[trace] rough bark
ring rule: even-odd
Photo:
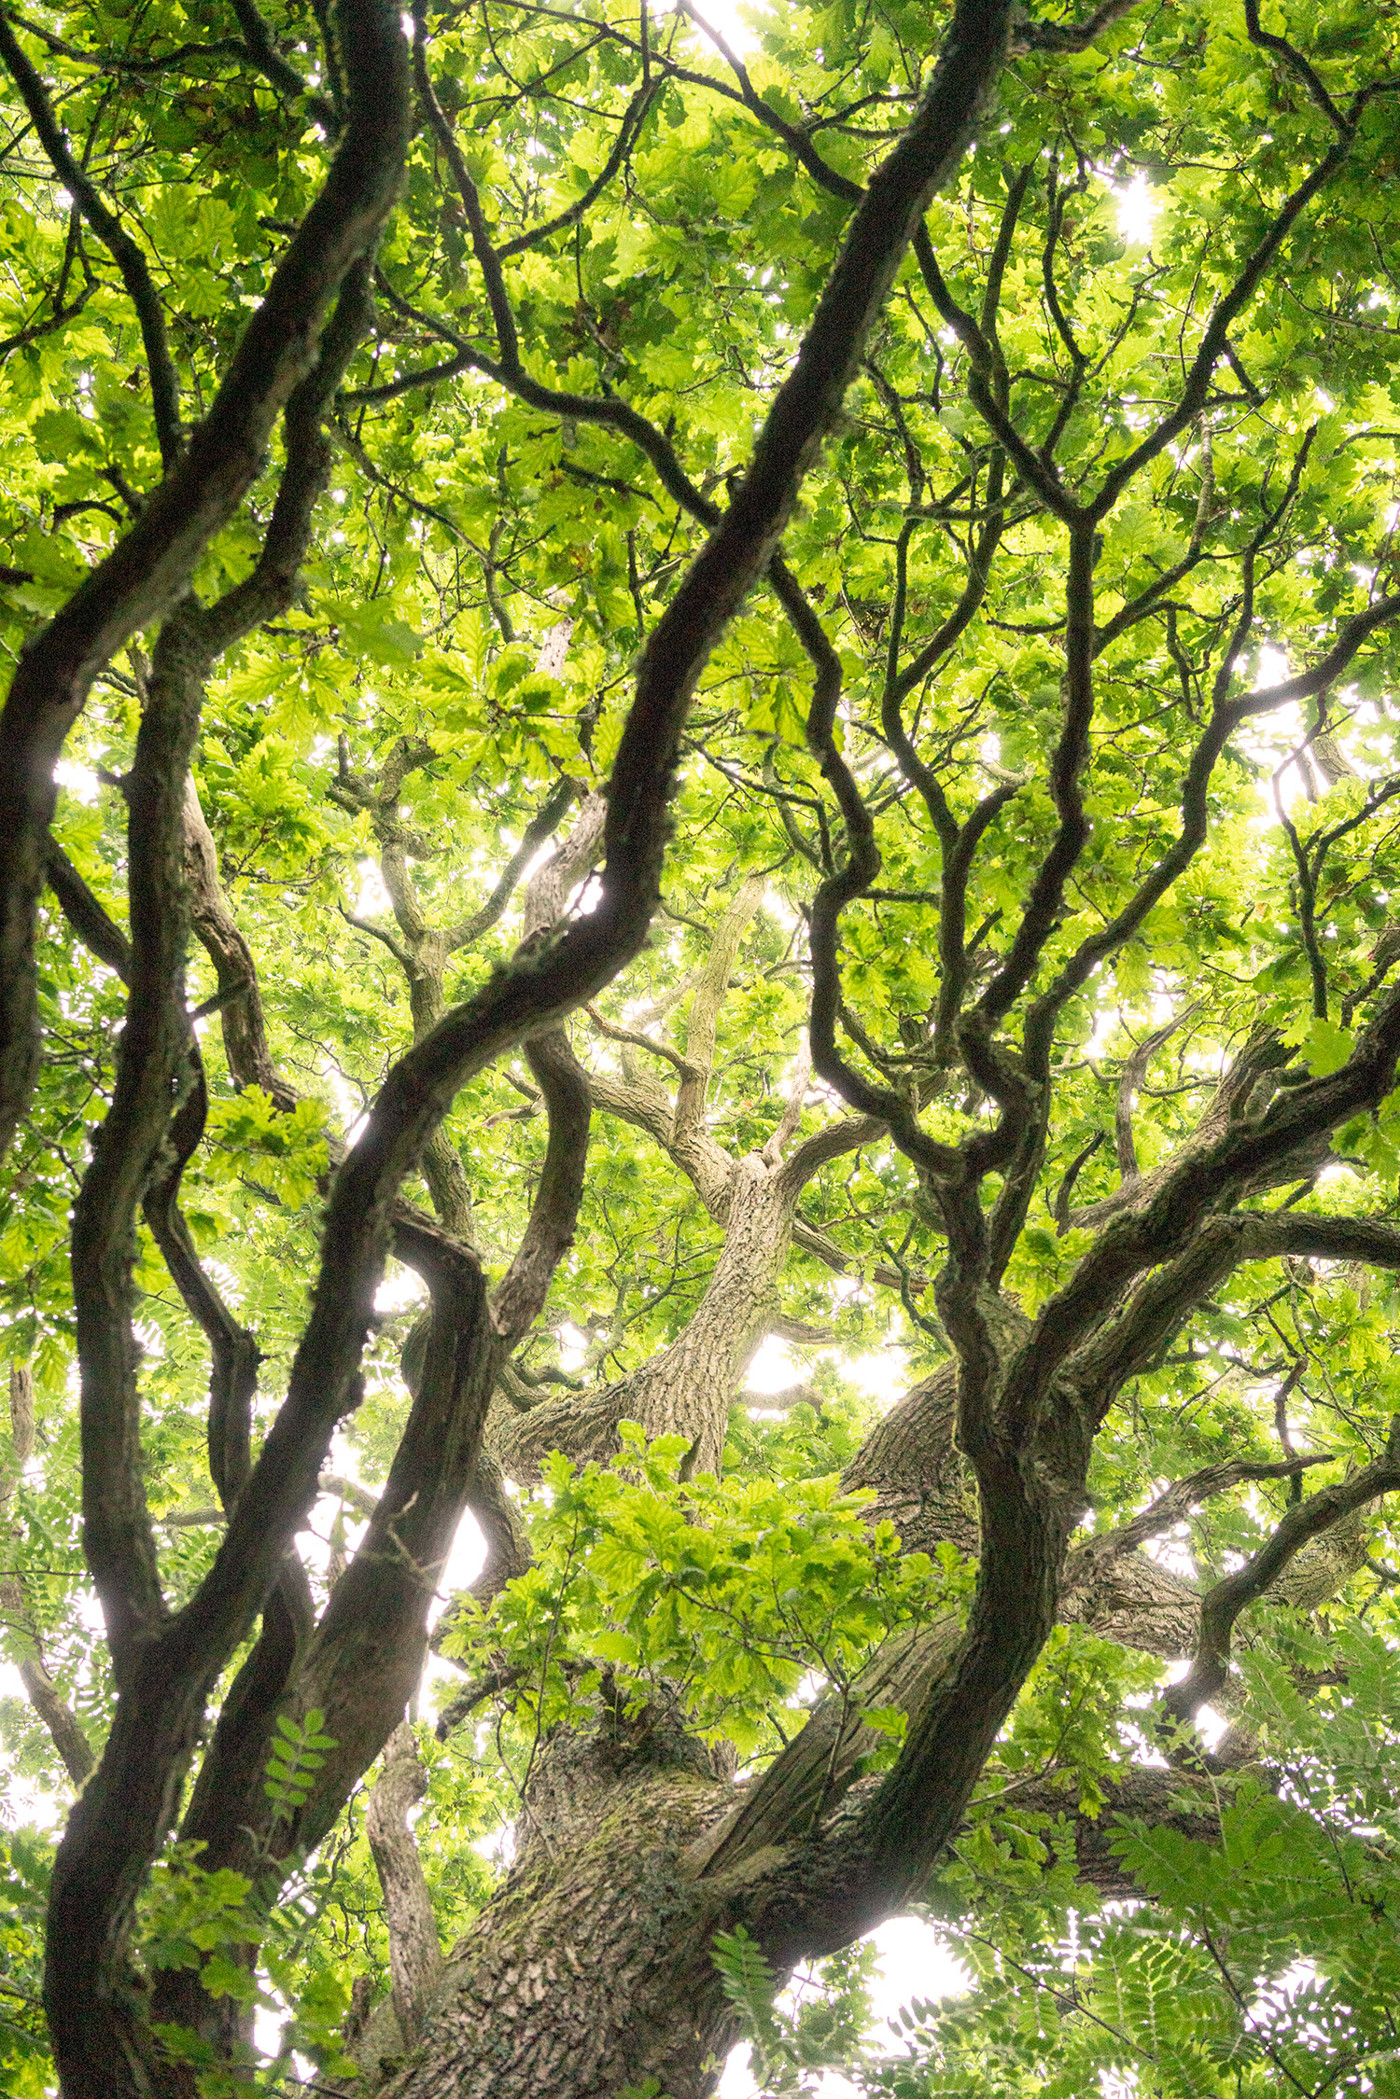
[[[541,2099],[614,2099],[623,2087],[652,2076],[672,2099],[700,2099],[713,2082],[704,2065],[733,2039],[731,2023],[708,1949],[722,1912],[712,1895],[682,1870],[685,1851],[727,1795],[705,1756],[670,1715],[650,1709],[634,1719],[610,1712],[592,1737],[564,1733],[541,1747],[517,1823],[520,1858],[507,1883],[450,1956],[423,2044],[382,2089],[388,2099]]]
[[[1250,714],[1322,691],[1400,601],[1378,599],[1311,670],[1277,688],[1231,700],[1228,664],[1184,783],[1180,832],[1112,923],[1094,930],[1029,1004],[1018,1046],[999,1038],[1045,964],[1087,837],[1097,529],[1132,479],[1201,412],[1218,355],[1289,229],[1345,153],[1341,142],[1289,199],[1214,312],[1175,406],[1079,500],[1009,422],[999,353],[947,292],[920,217],[931,188],[955,165],[1010,38],[1011,9],[996,0],[959,0],[946,46],[907,132],[854,204],[849,234],[745,475],[645,647],[608,797],[598,908],[522,950],[458,1009],[440,997],[445,936],[415,918],[404,837],[386,784],[377,795],[385,868],[410,969],[415,1035],[330,1184],[324,1257],[283,1409],[235,1498],[213,1574],[184,1614],[167,1614],[142,1493],[127,1245],[190,1064],[180,979],[183,931],[172,807],[189,746],[189,711],[160,744],[162,681],[183,628],[167,623],[133,785],[131,1006],[113,1115],[84,1188],[75,1235],[90,1544],[123,1694],[105,1759],[70,1828],[56,1877],[49,2002],[68,2090],[134,2092],[154,2082],[122,1954],[138,1881],[174,1813],[210,1684],[262,1609],[265,1629],[215,1732],[185,1823],[223,1864],[258,1826],[260,1751],[278,1707],[323,1706],[337,1745],[307,1805],[276,1842],[315,1844],[399,1710],[422,1653],[422,1612],[478,1464],[480,1426],[506,1350],[534,1316],[571,1227],[588,1105],[558,1025],[639,952],[658,897],[672,788],[690,697],[720,635],[758,577],[769,574],[815,668],[809,739],[844,829],[812,907],[812,1059],[860,1117],[799,1149],[805,1171],[862,1128],[888,1127],[947,1233],[937,1306],[957,1363],[864,1459],[864,1476],[909,1535],[957,1535],[979,1554],[971,1612],[876,1655],[869,1682],[905,1700],[910,1728],[887,1776],[857,1776],[858,1732],[828,1706],[752,1789],[714,1843],[691,1847],[729,1801],[672,1715],[603,1712],[596,1732],[542,1744],[525,1790],[521,1860],[442,1998],[404,2093],[560,2089],[591,2096],[652,2073],[680,2099],[706,2087],[706,2053],[728,2030],[708,1956],[716,1922],[745,1920],[777,1963],[842,1943],[920,1887],[962,1819],[985,1760],[1058,1615],[1128,1609],[1135,1543],[1070,1556],[1095,1432],[1115,1397],[1230,1268],[1280,1249],[1238,1203],[1276,1178],[1308,1171],[1334,1128],[1390,1093],[1400,1044],[1400,999],[1383,1000],[1343,1068],[1260,1101],[1254,1073],[1231,1114],[1106,1213],[1092,1248],[1032,1323],[1007,1322],[998,1292],[1046,1153],[1055,1016],[1136,930],[1202,844],[1212,767]],[[975,1008],[962,905],[977,842],[1015,789],[997,788],[960,824],[907,751],[895,694],[889,744],[945,846],[940,934],[945,1040],[992,1111],[957,1145],[923,1128],[918,1087],[864,1080],[844,1053],[840,918],[879,874],[874,814],[837,742],[840,659],[775,549],[803,479],[857,367],[912,234],[926,290],[970,357],[972,401],[1025,487],[1069,534],[1063,729],[1048,768],[1055,833]],[[533,1408],[501,1428],[502,1455],[524,1477],[553,1444],[585,1456],[613,1449],[621,1416],[688,1438],[690,1467],[718,1465],[725,1411],[786,1248],[802,1174],[765,1153],[716,1178],[700,1137],[711,1022],[698,998],[668,1142],[725,1213],[727,1243],[692,1329],[654,1364],[581,1406]],[[333,1423],[357,1401],[361,1359],[390,1232],[430,1274],[435,1310],[408,1430],[363,1546],[316,1629],[278,1620],[279,1572],[315,1491]],[[550,1149],[527,1242],[494,1298],[465,1249],[400,1203],[404,1177],[423,1163],[438,1207],[460,1236],[470,1221],[443,1122],[463,1081],[523,1041],[551,1111]],[[0,776],[41,778],[104,646],[171,582],[188,548],[160,546],[161,573],[74,636],[41,692],[29,657],[15,690],[45,713],[37,734],[13,704],[0,728]],[[1234,1619],[1312,1538],[1358,1507],[1381,1475],[1312,1501],[1235,1582],[1203,1600],[1191,1692],[1224,1673]],[[0,1096],[22,1091],[26,920],[48,784],[21,806],[16,863],[0,874]],[[539,407],[479,199],[431,85],[418,39],[420,99],[457,185],[497,339],[498,360],[474,365]],[[975,571],[948,630],[962,631],[987,581]]]
[[[956,1444],[956,1371],[946,1364],[906,1393],[876,1425],[843,1472],[843,1487],[875,1493],[872,1518],[887,1518],[899,1531],[907,1550],[928,1550],[945,1539],[970,1558],[977,1553],[979,1537],[975,1482]]]
[[[737,1164],[700,1119],[676,1130],[676,1102],[657,1078],[624,1055],[622,1078],[592,1070],[590,1080],[595,1108],[644,1131],[689,1180],[714,1221],[723,1227],[728,1221],[731,1192]],[[827,1233],[797,1214],[790,1229],[793,1242],[837,1273],[848,1273],[854,1262]],[[827,1159],[879,1140],[884,1126],[873,1118],[853,1117],[831,1125],[820,1139]],[[905,1279],[886,1262],[875,1262],[868,1269],[872,1279],[888,1287],[900,1288]]]
[[[141,1487],[129,1292],[130,1213],[149,1182],[169,1116],[174,1075],[191,1054],[182,998],[183,866],[191,869],[201,932],[244,1009],[228,1040],[243,1069],[278,1086],[254,996],[250,958],[222,901],[207,834],[184,790],[186,748],[208,664],[209,622],[193,607],[162,631],[131,782],[132,1020],[123,1037],[117,1103],[83,1194],[91,1230],[76,1233],[75,1292],[87,1318],[85,1433],[119,1443],[113,1463],[90,1451],[88,1549],[107,1597],[122,1696],[101,1769],[72,1817],[55,1875],[50,1963],[50,2018],[74,2091],[184,2089],[186,2072],[160,2060],[124,1966],[131,1900],[147,1859],[172,1816],[212,1675],[229,1653],[228,1572],[247,1580],[249,1540],[235,1537],[249,1494],[246,1433],[236,1440],[244,1461],[229,1469],[217,1393],[211,1408],[211,1466],[231,1513],[215,1571],[180,1618],[165,1622]],[[397,1244],[428,1279],[435,1307],[421,1387],[366,1540],[313,1632],[305,1577],[286,1544],[263,1608],[263,1630],[225,1702],[189,1802],[181,1834],[202,1846],[207,1868],[231,1865],[266,1883],[268,1862],[320,1839],[391,1730],[418,1681],[426,1645],[426,1614],[476,1468],[481,1422],[503,1358],[537,1314],[550,1274],[572,1235],[588,1135],[588,1093],[564,1046],[544,1038],[528,1051],[549,1112],[550,1139],[530,1223],[510,1270],[489,1304],[475,1257],[400,1202],[392,1212]],[[295,1815],[278,1816],[260,1781],[277,1712],[322,1708],[337,1744]],[[195,1970],[165,1973],[155,1991],[155,2018],[187,2026],[225,2050],[239,2037],[237,2011],[204,1995]],[[152,1221],[196,1317],[198,1265],[175,1225],[178,1173],[202,1126],[202,1081],[192,1139],[175,1138],[176,1164]],[[88,1899],[94,1882],[107,1907],[93,1920]],[[261,1528],[252,1559],[265,1557],[271,1540]],[[67,1913],[77,1903],[88,1930]]]
[[[849,1699],[829,1695],[775,1763],[737,1791],[706,1784],[703,1751],[671,1731],[667,1754],[699,1783],[645,1780],[639,1796],[633,1767],[615,1762],[608,1722],[595,1738],[562,1733],[544,1748],[520,1819],[521,1857],[504,1888],[453,1956],[416,2059],[387,2086],[396,2099],[549,2090],[609,2099],[622,2083],[655,2074],[675,2099],[708,2094],[728,2030],[709,1955],[714,1931],[740,1921],[757,1930],[779,1963],[832,1946],[861,1925],[830,1886],[845,1862],[857,1887],[869,1872],[860,1823],[880,1782],[860,1777],[860,1761],[882,1738],[859,1720],[860,1704],[903,1706],[914,1729],[945,1688],[964,1638],[955,1620],[894,1638],[875,1654]],[[1222,1464],[1175,1486],[1123,1530],[1094,1538],[1069,1554],[1061,1583],[1060,1618],[1170,1660],[1193,1653],[1201,1630],[1202,1592],[1153,1561],[1143,1544],[1203,1501],[1250,1478],[1286,1478],[1318,1460]],[[979,1543],[970,1469],[954,1445],[953,1376],[947,1368],[915,1387],[873,1431],[844,1474],[844,1484],[876,1489],[875,1513],[901,1521],[907,1546],[926,1549],[945,1539],[967,1552]],[[1081,1816],[1053,1776],[1016,1789],[1012,1811],[1068,1816],[1077,1873],[1098,1899],[1123,1899],[1137,1892],[1109,1845],[1118,1815],[1142,1815],[1200,1838],[1218,1833],[1217,1801],[1210,1785],[1183,1773],[1140,1770],[1124,1776],[1098,1819]],[[1009,1351],[1027,1329],[1006,1301],[993,1312]],[[612,1971],[627,1976],[626,2009],[603,1986]],[[785,1912],[808,1910],[800,1938]]]
[[[493,1451],[508,1476],[523,1482],[536,1478],[542,1458],[558,1448],[579,1462],[610,1457],[618,1448],[618,1422],[639,1422],[649,1439],[661,1435],[682,1434],[689,1444],[688,1470],[719,1471],[728,1410],[746,1366],[771,1314],[777,1281],[787,1252],[797,1193],[792,1177],[754,1153],[740,1162],[732,1184],[725,1244],[702,1299],[680,1337],[637,1371],[588,1398],[539,1403],[516,1415],[498,1406],[489,1431]]]

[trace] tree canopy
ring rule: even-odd
[[[625,0],[34,2],[1,14],[0,633],[10,686],[0,719],[0,1329],[12,1433],[0,1442],[0,1735],[14,1787],[0,1844],[0,2067],[15,2099],[218,2099],[251,2089],[430,2099],[703,2099],[740,2036],[765,2093],[813,2093],[833,2065],[864,2095],[1133,2092],[1164,2099],[1399,2091],[1400,1626],[1393,1495],[1400,1489],[1400,716],[1400,14],[1351,0],[1110,0],[1082,16],[984,0],[795,0],[724,21]],[[940,1922],[969,1986],[871,2031],[869,1931],[910,1909]]]

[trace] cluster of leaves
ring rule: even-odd
[[[243,2061],[220,2064],[188,2029],[170,2029],[164,2037],[171,2054],[194,2067],[203,2099],[226,2099],[250,2089],[280,2090],[312,2064],[319,2079],[330,2081],[354,2076],[343,2048],[355,1981],[379,1999],[389,1988],[389,1944],[381,1890],[364,1830],[365,1792],[358,1790],[333,1838],[310,1859],[300,1858],[271,1904],[245,1875],[205,1871],[184,1846],[172,1846],[156,1872],[142,1907],[141,1955],[148,1969],[193,1968],[210,1994],[259,2010],[278,2041],[269,2054],[251,2050]],[[430,1774],[422,1827],[433,1836],[423,1847],[423,1861],[441,1935],[449,1943],[466,1929],[492,1890],[494,1870],[485,1853],[517,1800],[513,1785],[463,1753],[461,1743],[442,1745],[423,1730],[418,1747]],[[273,1751],[266,1783],[282,1787],[288,1759]]]
[[[782,1742],[784,1718],[803,1718],[814,1683],[850,1693],[865,1722],[901,1738],[903,1713],[861,1706],[855,1685],[862,1665],[887,1635],[957,1609],[970,1590],[971,1570],[949,1546],[937,1558],[902,1551],[892,1525],[862,1521],[870,1495],[842,1493],[836,1476],[779,1480],[740,1473],[684,1479],[687,1439],[662,1436],[647,1444],[635,1424],[622,1424],[623,1453],[613,1464],[576,1466],[559,1455],[545,1465],[546,1504],[532,1523],[536,1560],[484,1613],[464,1612],[447,1645],[459,1663],[492,1662],[508,1673],[515,1716],[534,1741],[560,1722],[586,1718],[605,1676],[623,1704],[641,1706],[652,1696],[676,1697],[699,1736],[731,1742],[747,1758]]]
[[[150,1970],[196,1968],[207,1994],[271,2013],[280,2028],[279,2050],[268,2071],[275,2084],[299,2054],[326,2076],[343,2077],[355,2071],[339,2043],[351,1995],[344,1969],[314,1943],[330,1896],[329,1861],[309,1871],[272,1906],[260,1900],[250,1879],[228,1869],[205,1871],[190,1845],[176,1845],[156,1869],[142,1903],[142,1952]],[[157,2035],[170,2058],[193,2069],[201,2099],[233,2099],[264,2067],[255,2051],[230,2061],[191,2030],[166,2022]],[[287,1780],[268,1780],[286,1793]]]
[[[0,1835],[0,2007],[0,2080],[14,2099],[41,2099],[49,2090],[52,2067],[41,2003],[43,1964],[43,1926],[52,1857],[50,1844],[39,1833],[22,1828]]]
[[[284,1713],[278,1716],[276,1727],[277,1737],[266,1770],[264,1789],[269,1799],[286,1813],[301,1806],[309,1795],[313,1773],[324,1766],[325,1758],[322,1752],[336,1746],[335,1739],[325,1734],[322,1727],[324,1713],[314,1707],[298,1720]]]
[[[775,1978],[759,1946],[741,1925],[732,1932],[716,1933],[713,1956],[726,1995],[735,2009],[749,2045],[750,2071],[765,2099],[805,2099],[821,2090],[831,2069],[844,2070],[865,2058],[863,2035],[869,2023],[869,1997],[876,1966],[874,1950],[868,1943],[849,1949],[821,1964],[820,1970],[789,1994],[794,2000],[790,2008],[775,2004]]]

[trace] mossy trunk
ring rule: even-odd
[[[561,1734],[542,1749],[519,1824],[520,1855],[508,1882],[453,1951],[416,2048],[375,2087],[382,2099],[611,2099],[651,2078],[670,2099],[706,2099],[735,2034],[711,1956],[712,1934],[726,1922],[715,1894],[681,1869],[685,1850],[728,1804],[731,1789],[715,1777],[705,1754],[670,1717],[649,1711],[636,1720],[612,1714],[596,1735]]]

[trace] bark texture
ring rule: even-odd
[[[523,1482],[537,1478],[541,1459],[560,1448],[580,1463],[615,1454],[620,1420],[639,1422],[648,1438],[679,1433],[689,1442],[688,1471],[719,1471],[729,1407],[754,1348],[771,1318],[777,1281],[788,1250],[798,1190],[794,1177],[756,1153],[740,1161],[729,1188],[728,1223],[724,1245],[702,1300],[680,1337],[637,1371],[589,1398],[540,1403],[517,1415],[498,1407],[489,1430],[491,1449],[508,1475]]]
[[[1176,822],[1166,823],[1108,918],[1070,926],[1091,825],[1095,662],[1124,624],[1160,609],[1161,577],[1104,622],[1094,585],[1104,525],[1139,473],[1187,437],[1209,403],[1231,330],[1347,153],[1365,98],[1344,118],[1323,93],[1330,148],[1259,230],[1156,419],[1077,468],[1057,457],[1087,366],[1054,302],[1061,213],[1042,259],[1046,295],[1076,375],[1046,442],[1018,429],[996,307],[1029,174],[1012,177],[979,320],[946,283],[923,217],[933,191],[954,174],[1010,48],[1081,49],[1123,9],[1111,0],[1078,30],[1022,24],[1010,0],[954,0],[941,51],[865,189],[828,167],[797,130],[776,129],[846,217],[809,324],[723,508],[692,488],[667,436],[611,395],[591,400],[543,386],[528,368],[488,208],[430,75],[425,13],[341,0],[336,40],[351,96],[329,178],[189,442],[141,254],[69,153],[14,30],[0,22],[0,49],[56,173],[121,271],[137,306],[166,474],[127,533],[23,655],[0,723],[0,1140],[22,1112],[34,1067],[34,898],[47,878],[77,925],[94,914],[47,839],[55,759],[94,679],[131,635],[161,619],[125,784],[131,941],[93,942],[130,986],[112,1106],[74,1211],[73,1278],[81,1372],[85,1549],[104,1612],[120,1699],[101,1764],[83,1787],[54,1868],[45,1999],[66,2099],[189,2099],[195,2074],[164,2060],[152,2009],[222,2045],[237,2035],[179,1976],[145,1992],[129,1955],[136,1904],[151,1864],[182,1810],[204,1866],[254,1866],[274,1894],[280,1861],[315,1847],[396,1727],[368,1820],[394,1935],[393,2016],[401,2043],[416,2044],[384,2073],[400,2099],[605,2098],[649,2078],[676,2099],[702,2099],[732,2025],[710,1957],[716,1927],[742,1921],[780,1967],[838,1947],[928,1886],[1056,1620],[1072,1618],[1153,1652],[1192,1655],[1164,1716],[1189,1720],[1226,1683],[1237,1620],[1271,1592],[1307,1602],[1354,1565],[1361,1510],[1400,1483],[1400,1427],[1381,1460],[1295,1505],[1248,1565],[1203,1593],[1173,1582],[1146,1552],[1157,1526],[1242,1479],[1297,1473],[1308,1462],[1214,1468],[1074,1551],[1095,1435],[1126,1386],[1241,1263],[1300,1256],[1400,1265],[1400,1232],[1384,1221],[1257,1214],[1257,1191],[1314,1175],[1335,1132],[1392,1094],[1400,1055],[1400,992],[1369,1009],[1335,1069],[1297,1073],[1267,1034],[1247,1045],[1192,1140],[1144,1176],[1131,1131],[1156,1032],[1127,1063],[1115,1125],[1122,1188],[1078,1214],[1069,1171],[1053,1214],[1095,1234],[1032,1320],[1003,1289],[1051,1144],[1059,1023],[1074,1000],[1135,939],[1207,839],[1213,776],[1232,735],[1290,700],[1324,702],[1368,638],[1400,613],[1400,595],[1353,612],[1309,667],[1277,686],[1235,694],[1234,666],[1251,652],[1255,554],[1275,558],[1274,533],[1299,483],[1240,557],[1246,586],[1228,648],[1212,639]],[[455,193],[480,284],[458,372],[473,370],[536,412],[611,428],[645,453],[670,497],[705,528],[640,653],[606,798],[585,795],[570,839],[531,887],[514,958],[452,1006],[445,961],[496,922],[530,858],[581,791],[559,780],[490,897],[452,926],[429,922],[410,865],[422,850],[400,810],[407,775],[436,761],[427,739],[405,736],[372,779],[342,750],[331,794],[368,818],[379,847],[393,923],[353,922],[406,976],[414,1029],[328,1181],[322,1256],[282,1405],[254,1459],[249,1427],[258,1353],[201,1268],[178,1211],[180,1175],[203,1131],[203,1079],[183,992],[191,924],[219,976],[230,1070],[289,1109],[296,1098],[274,1069],[252,959],[219,891],[213,840],[186,782],[210,668],[289,597],[329,459],[322,424],[366,324],[372,253],[403,161],[411,44],[418,110]],[[885,1642],[852,1698],[827,1697],[768,1770],[737,1790],[660,1701],[640,1713],[599,1689],[594,1724],[538,1742],[522,1785],[518,1863],[436,1986],[431,1910],[406,1816],[422,1777],[400,1719],[424,1661],[426,1612],[464,1505],[474,1494],[495,1529],[499,1571],[520,1555],[500,1474],[536,1478],[549,1450],[606,1457],[629,1416],[647,1435],[680,1434],[687,1471],[718,1469],[728,1409],[792,1239],[840,1267],[829,1239],[796,1214],[824,1162],[882,1132],[901,1154],[944,1255],[935,1298],[951,1365],[906,1399],[850,1468],[911,1545],[950,1543],[977,1559],[966,1620],[955,1616]],[[813,675],[806,741],[822,782],[808,928],[811,1066],[851,1111],[785,1155],[801,1125],[808,1072],[762,1152],[728,1159],[705,1125],[717,1017],[759,887],[746,881],[716,928],[678,1047],[619,1026],[592,1008],[646,942],[660,895],[692,696],[732,618],[758,585],[773,589]],[[779,544],[907,256],[968,382],[981,426],[965,586],[902,670],[906,536],[872,773],[843,729],[842,658]],[[725,1244],[695,1318],[670,1348],[582,1402],[534,1404],[512,1355],[572,1240],[593,1100],[648,1130],[724,1227]],[[915,743],[927,683],[979,610],[1013,501],[1064,537],[1059,723],[1043,767],[1052,821],[1019,909],[968,936],[969,880],[983,840],[1025,782],[1004,777],[966,812]],[[136,1331],[135,1224],[143,1211],[212,1354],[209,1460],[227,1528],[208,1575],[178,1611],[166,1595],[146,1498]],[[359,1403],[365,1345],[391,1244],[426,1279],[432,1299],[406,1427],[365,1536],[317,1624],[295,1542],[338,1422]],[[887,1051],[855,1012],[845,912],[880,897],[881,821],[898,803],[930,824],[939,853],[937,1005]],[[521,1048],[550,1123],[528,1229],[504,1278],[491,1288],[473,1244],[469,1168],[449,1131],[462,1086]],[[285,404],[288,462],[254,575],[212,607],[189,594],[212,534],[234,516]],[[275,1813],[260,1782],[277,1720],[321,1710],[332,1741],[307,1798]],[[674,1096],[622,1057],[622,1078],[579,1068],[563,1023],[586,1008],[600,1034],[679,1073]],[[901,1704],[908,1731],[888,1769],[866,1776],[861,1699]],[[206,1701],[254,1626],[261,1628],[205,1742]],[[958,1080],[960,1125],[922,1116]],[[1078,1831],[1076,1858],[1099,1887],[1110,1870]],[[436,1215],[403,1200],[420,1171]],[[774,116],[736,67],[749,115]]]
[[[711,1959],[714,1931],[744,1921],[781,1959],[823,1949],[816,1917],[836,1918],[827,1948],[862,1928],[859,1903],[832,1886],[848,1868],[853,1892],[867,1885],[870,1866],[860,1824],[880,1781],[860,1777],[860,1761],[881,1738],[859,1720],[859,1703],[903,1706],[914,1729],[938,1703],[958,1665],[964,1631],[951,1619],[890,1641],[874,1655],[849,1701],[829,1695],[774,1764],[739,1788],[716,1783],[706,1753],[667,1715],[630,1729],[610,1714],[594,1735],[561,1733],[542,1748],[518,1826],[521,1853],[504,1887],[452,1954],[415,2055],[389,2068],[384,2099],[473,2099],[545,2090],[576,2099],[609,2099],[625,2085],[653,2074],[673,2099],[705,2099],[732,2032]],[[1168,1660],[1193,1654],[1201,1633],[1203,1592],[1153,1561],[1143,1546],[1187,1511],[1248,1477],[1285,1477],[1318,1460],[1223,1465],[1177,1485],[1124,1531],[1099,1535],[1067,1556],[1059,1617]],[[879,1494],[871,1514],[899,1520],[911,1550],[947,1541],[968,1552],[980,1545],[970,1469],[953,1442],[952,1376],[946,1368],[913,1388],[872,1431],[843,1478]],[[1200,1838],[1217,1833],[1217,1802],[1209,1781],[1176,1771],[1139,1770],[1122,1780],[1099,1818],[1080,1817],[1054,1777],[1017,1790],[1015,1808],[1069,1817],[1076,1870],[1097,1899],[1126,1899],[1137,1893],[1109,1845],[1117,1816],[1142,1816]],[[1009,1349],[1027,1328],[1006,1300],[994,1315]],[[1336,1579],[1345,1579],[1346,1546],[1329,1560]],[[367,2086],[381,2089],[367,2061]]]
[[[715,1896],[684,1870],[687,1849],[727,1795],[703,1752],[667,1713],[649,1710],[635,1719],[608,1713],[594,1736],[563,1734],[541,1748],[517,1825],[520,1856],[507,1884],[451,1954],[422,2047],[381,2087],[386,2099],[613,2099],[626,2086],[652,2076],[672,2099],[701,2099],[713,2082],[705,2064],[733,2039],[729,2015],[709,1954],[712,1932],[724,1918]]]
[[[417,2038],[429,1998],[438,1981],[443,1965],[429,1892],[408,1819],[410,1809],[423,1797],[429,1779],[407,1723],[401,1723],[389,1740],[380,1776],[371,1792],[366,1810],[366,1831],[385,1898],[389,1934],[393,2010],[400,2033],[411,2042]]]

